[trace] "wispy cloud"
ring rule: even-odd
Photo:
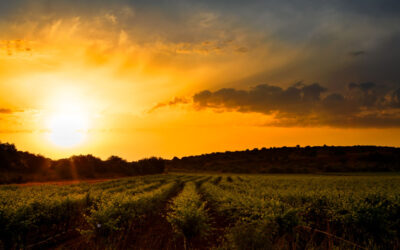
[[[18,109],[4,108],[0,108],[0,114],[12,114],[17,113],[24,112],[24,110]]]
[[[9,134],[24,133],[31,133],[35,132],[33,130],[23,129],[0,129],[0,134]]]
[[[176,97],[172,100],[167,102],[161,102],[157,104],[148,111],[148,113],[151,113],[161,108],[171,106],[175,106],[181,104],[187,104],[191,102],[191,100],[187,98],[181,97]]]
[[[10,114],[14,112],[10,109],[6,108],[0,108],[0,114]]]
[[[24,53],[25,54],[29,54],[32,52],[32,48],[29,41],[20,39],[15,39],[17,40],[0,40],[0,54],[11,56],[16,54],[20,54]]]

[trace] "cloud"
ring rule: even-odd
[[[257,85],[249,90],[240,90],[232,88],[225,88],[214,91],[205,90],[197,93],[193,97],[193,102],[196,109],[201,109],[210,108],[219,111],[255,112],[274,116],[274,121],[266,125],[277,126],[321,126],[344,127],[400,127],[400,88],[396,89],[387,89],[370,81],[364,83],[349,83],[345,93],[332,93],[326,88],[317,83],[307,85],[300,83],[295,84],[285,89],[280,87],[266,84]]]
[[[315,102],[319,102],[321,94],[326,90],[325,88],[316,83],[309,85],[305,85],[298,83],[286,89],[276,86],[265,84],[258,85],[250,90],[238,90],[231,88],[225,88],[212,92],[207,90],[195,94],[193,98],[194,104],[199,108],[203,108],[207,107],[212,108],[222,108],[230,110],[237,110],[241,112],[257,112],[267,114],[271,114],[280,111],[288,114],[310,112],[310,108],[313,108]]]
[[[10,114],[14,113],[14,111],[10,109],[6,108],[0,108],[0,114]]]
[[[20,53],[30,54],[32,50],[31,46],[29,41],[20,39],[15,39],[17,40],[0,40],[0,55],[3,54],[7,54],[5,55],[11,56],[15,54],[22,54]]]
[[[23,129],[0,129],[0,134],[9,134],[24,133],[33,133],[34,131],[35,130]]]
[[[287,3],[278,0],[264,1],[251,0],[244,4],[240,0],[202,1],[128,1],[124,0],[108,1],[94,0],[82,1],[72,0],[46,1],[15,0],[0,2],[0,27],[3,31],[0,37],[0,53],[13,55],[38,54],[36,58],[29,58],[43,64],[43,70],[57,70],[60,66],[78,68],[81,60],[92,66],[110,66],[116,73],[136,79],[140,74],[148,74],[151,79],[171,79],[171,83],[182,82],[195,85],[179,88],[191,91],[201,85],[206,89],[227,86],[236,87],[218,92],[205,92],[204,96],[211,95],[210,100],[196,97],[199,101],[214,107],[217,103],[223,109],[236,109],[242,112],[254,112],[290,116],[304,114],[337,114],[344,112],[358,113],[362,109],[376,109],[378,105],[386,105],[384,110],[398,107],[395,102],[387,100],[397,100],[399,96],[394,88],[388,90],[380,86],[347,86],[348,93],[331,93],[328,89],[337,91],[344,88],[342,83],[371,81],[375,82],[398,84],[400,77],[398,67],[400,60],[400,50],[398,45],[400,41],[400,3],[395,0],[365,0],[362,5],[353,0],[334,0],[330,2],[294,0]],[[327,85],[295,85],[286,89],[274,86],[261,86],[250,91],[239,91],[256,82],[273,82],[277,85],[298,80],[323,82]],[[162,107],[171,106],[184,101],[158,103],[150,112]],[[16,66],[26,68],[25,64],[15,61]],[[18,39],[26,38],[28,42],[20,43]],[[5,73],[11,67],[4,63]],[[257,101],[253,103],[245,98]],[[200,109],[204,106],[196,104]]]
[[[54,39],[64,40],[79,33],[80,37],[87,37],[95,42],[112,47],[114,40],[127,42],[118,45],[131,43],[135,48],[159,48],[162,57],[193,56],[205,57],[229,55],[233,54],[236,58],[226,58],[226,64],[242,60],[248,56],[254,60],[253,72],[239,77],[249,77],[249,74],[260,75],[261,81],[288,82],[298,79],[323,82],[330,85],[330,81],[346,82],[372,80],[378,82],[400,80],[397,68],[400,55],[397,45],[399,41],[400,5],[397,0],[365,0],[362,5],[352,0],[337,0],[326,2],[315,0],[294,0],[287,3],[278,0],[264,1],[251,0],[244,4],[240,1],[212,1],[208,0],[194,1],[134,1],[120,0],[112,1],[90,0],[86,1],[66,0],[53,1],[41,0],[36,1],[17,0],[0,3],[0,27],[3,31],[0,39],[30,38],[36,40],[47,36],[39,31],[50,23],[63,20],[60,30],[66,33],[65,38],[58,33],[54,33]],[[81,19],[77,29],[71,29],[76,26],[65,21],[78,17]],[[75,48],[85,47],[85,41],[79,41]],[[31,43],[33,49],[37,52],[37,43]],[[13,27],[24,26],[17,32]],[[286,58],[285,62],[280,65],[278,61]],[[122,30],[124,39],[119,40]],[[318,67],[317,77],[314,68]],[[225,58],[218,58],[220,63]],[[178,62],[171,57],[170,61]]]
[[[249,51],[249,49],[245,47],[238,47],[240,48],[236,48],[235,51],[239,53],[245,53]]]
[[[366,54],[366,51],[358,50],[360,51],[353,51],[349,53],[350,56],[354,56],[355,57],[360,56]]]
[[[186,98],[180,97],[176,97],[172,100],[167,102],[162,102],[157,104],[148,111],[148,113],[151,113],[157,110],[158,109],[165,107],[171,106],[175,106],[179,104],[186,104],[190,103],[190,100]]]
[[[0,115],[3,114],[5,115],[19,113],[24,112],[24,110],[18,109],[2,108],[0,108]]]

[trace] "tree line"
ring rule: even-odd
[[[43,156],[17,150],[14,144],[4,143],[0,143],[0,183],[19,183],[33,181],[42,181],[65,180],[102,178],[109,178],[151,174],[164,173],[165,162],[163,159],[154,157],[143,159],[142,160],[129,162],[117,156],[111,156],[106,160],[102,160],[92,155],[83,155],[73,156],[64,159],[54,160],[47,158]]]
[[[17,150],[14,144],[0,143],[0,183],[17,183],[33,181],[69,180],[80,179],[110,178],[119,177],[162,173],[166,171],[203,172],[250,173],[318,173],[341,172],[389,172],[400,171],[400,148],[392,147],[368,146],[348,146],[344,147],[334,146],[297,147],[265,148],[231,152],[230,151],[183,157],[181,158],[175,157],[171,160],[153,157],[131,162],[125,160],[117,156],[111,156],[106,161],[91,155],[80,155],[58,160],[53,160],[43,156]]]
[[[193,156],[189,156],[180,158],[176,157],[166,162],[166,168],[170,171],[220,172],[239,173],[314,173],[337,172],[387,172],[400,171],[400,148],[391,147],[369,146],[325,146],[303,147],[298,146],[294,147],[266,148],[232,152],[230,151]]]

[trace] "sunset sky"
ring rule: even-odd
[[[296,0],[286,1],[192,0],[180,1],[80,0],[0,1],[0,141],[15,143],[18,149],[44,155],[55,159],[76,154],[91,154],[104,158],[115,154],[131,161],[150,156],[172,157],[221,151],[278,146],[313,145],[377,145],[400,146],[400,0]]]

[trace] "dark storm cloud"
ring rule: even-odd
[[[213,92],[208,90],[202,91],[194,95],[193,100],[195,106],[200,109],[207,108],[216,109],[220,111],[256,112],[275,116],[275,121],[268,125],[281,126],[318,126],[325,125],[337,127],[400,127],[400,89],[386,89],[372,82],[365,83],[349,83],[348,90],[344,93],[329,93],[326,88],[317,83],[307,85],[299,83],[291,86],[285,89],[280,87],[266,84],[259,85],[249,90],[239,90],[231,88],[224,88]]]
[[[200,108],[221,108],[229,110],[237,110],[241,112],[258,112],[266,114],[270,114],[278,111],[289,114],[295,114],[308,113],[315,103],[321,101],[321,93],[325,91],[325,88],[316,83],[311,85],[306,85],[296,84],[286,89],[276,86],[265,84],[259,85],[249,90],[239,90],[231,88],[224,88],[213,92],[206,90],[198,93],[194,95],[193,100],[195,105]]]
[[[331,37],[329,42],[319,41],[313,41],[307,42],[302,50],[303,54],[294,58],[287,63],[273,70],[267,68],[263,71],[232,82],[222,82],[220,86],[241,86],[247,87],[256,82],[274,82],[278,83],[294,81],[301,79],[307,82],[324,82],[327,87],[332,90],[339,91],[345,87],[347,82],[363,82],[372,81],[379,85],[383,84],[392,86],[392,88],[400,87],[400,70],[397,69],[400,64],[400,32],[393,30],[382,36],[374,35],[366,39],[359,39],[356,36],[345,40],[346,34],[337,34]],[[366,49],[359,50],[359,44],[365,44]],[[398,22],[400,29],[400,22]]]
[[[257,112],[269,114],[279,110],[285,113],[294,113],[299,114],[309,112],[315,102],[319,102],[321,93],[325,91],[325,88],[316,83],[311,85],[305,85],[297,84],[286,89],[275,86],[265,84],[257,86],[248,91],[242,90],[238,90],[231,88],[224,88],[214,92],[208,91],[208,90],[200,92],[194,95],[193,100],[196,106],[200,108],[208,107],[215,108],[222,108],[230,110],[237,110],[241,112]]]
[[[380,42],[366,54],[362,56],[362,60],[358,60],[351,65],[348,65],[348,67],[344,67],[338,71],[336,73],[342,76],[350,75],[357,76],[360,78],[369,79],[382,82],[382,81],[391,82],[398,84],[400,83],[400,72],[398,69],[398,65],[400,65],[400,47],[397,45],[400,44],[400,32],[393,33],[395,34],[388,35],[384,38],[382,38]]]
[[[118,0],[114,1],[96,0],[81,1],[77,0],[40,0],[34,1],[26,0],[0,1],[0,20],[13,17],[17,19],[25,20],[33,18],[37,19],[60,18],[70,16],[92,17],[104,11],[117,12],[122,7],[131,7],[135,12],[135,18],[123,20],[125,28],[140,25],[148,25],[153,27],[152,32],[158,32],[157,26],[163,27],[167,22],[181,27],[172,33],[182,30],[181,35],[189,30],[183,29],[191,17],[203,12],[218,14],[218,19],[223,23],[233,22],[232,25],[243,25],[257,29],[262,32],[268,32],[268,37],[273,36],[286,41],[299,41],[306,40],[320,32],[319,27],[328,23],[339,24],[349,18],[355,22],[359,19],[363,20],[366,25],[382,25],[381,21],[394,18],[398,20],[400,9],[400,3],[396,0],[366,0],[361,2],[356,0],[333,0],[329,1],[311,0],[297,0],[287,1],[271,0],[267,1],[251,0],[245,2],[238,0],[227,0],[217,1],[207,0],[197,1],[191,0],[187,1],[179,0],[168,1],[164,0],[153,1],[137,0]],[[140,20],[142,15],[150,17],[143,24]],[[357,31],[357,27],[347,26],[347,29]],[[155,17],[153,13],[157,13],[157,19],[150,19]],[[164,36],[168,36],[167,32],[163,32]],[[326,26],[328,30],[332,27]]]

